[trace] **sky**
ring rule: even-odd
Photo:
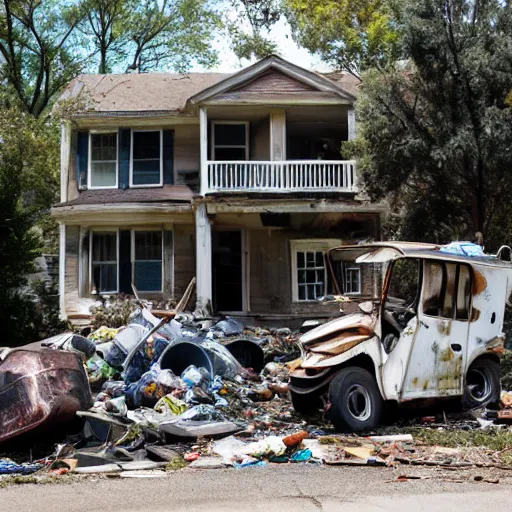
[[[307,50],[298,47],[291,37],[291,29],[284,17],[282,17],[272,28],[268,36],[276,42],[279,48],[279,54],[285,59],[295,64],[307,69],[324,72],[331,69],[318,58],[310,54]],[[216,67],[210,70],[206,70],[198,66],[193,68],[192,71],[207,71],[224,72],[228,73],[237,71],[256,61],[249,61],[244,59],[240,61],[229,48],[228,40],[224,39],[215,43],[219,52],[220,64]]]

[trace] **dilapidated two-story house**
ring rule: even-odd
[[[97,296],[132,292],[132,283],[143,298],[158,300],[180,296],[193,276],[197,277],[197,309],[259,316],[306,317],[332,314],[316,300],[332,291],[323,254],[332,246],[379,238],[382,207],[359,199],[357,163],[343,158],[341,143],[355,136],[354,104],[357,94],[357,81],[348,74],[316,74],[273,55],[235,74],[193,73],[184,75],[164,73],[78,76],[67,88],[61,100],[82,105],[62,127],[61,202],[52,209],[60,225],[60,297],[62,314],[71,320],[82,317]],[[343,295],[365,296],[357,264],[342,269]]]

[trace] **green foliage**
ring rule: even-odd
[[[357,76],[363,71],[372,67],[383,67],[400,54],[400,18],[399,7],[402,3],[391,0],[285,0],[288,18],[292,26],[295,40],[310,51],[319,55],[326,62],[336,68],[345,70]]]
[[[0,202],[0,320],[3,326],[3,345],[14,345],[31,342],[38,337],[38,326],[46,324],[46,319],[50,317],[51,304],[41,303],[39,309],[35,302],[33,292],[27,288],[27,275],[34,271],[34,260],[41,252],[43,245],[38,227],[38,223],[54,201],[58,185],[58,136],[53,126],[45,124],[16,108],[0,108]]]
[[[512,112],[506,102],[512,88],[512,12],[498,0],[482,0],[478,2],[467,0],[412,0],[406,2],[402,22],[402,41],[404,53],[410,57],[407,66],[388,68],[385,73],[373,69],[365,74],[362,95],[358,103],[359,139],[343,145],[345,154],[360,157],[360,166],[368,193],[375,200],[387,197],[393,213],[390,219],[388,235],[397,238],[442,242],[460,238],[472,239],[477,231],[484,233],[487,248],[493,250],[512,233],[510,215],[507,208],[512,190],[512,151]]]
[[[231,37],[231,48],[238,58],[251,60],[253,57],[260,59],[278,52],[278,47],[276,43],[270,39],[268,33],[272,26],[281,18],[282,12],[282,2],[279,0],[231,0],[231,4],[234,11],[238,13],[235,21],[227,22],[228,31]]]

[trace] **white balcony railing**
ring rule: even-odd
[[[202,189],[204,193],[225,192],[254,192],[275,193],[298,192],[356,192],[356,161],[295,160],[293,161],[207,161],[207,176],[201,177],[206,179]]]

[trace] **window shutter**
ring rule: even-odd
[[[131,261],[131,234],[130,230],[121,230],[119,233],[119,293],[133,294],[131,284],[132,280]]]
[[[79,131],[77,134],[77,164],[76,168],[77,174],[77,185],[79,190],[87,188],[88,157],[89,155],[89,133],[86,131]]]
[[[163,166],[164,184],[168,184],[170,185],[174,184],[174,130],[163,130]]]
[[[118,182],[119,184],[119,188],[126,189],[129,187],[130,152],[131,134],[131,130],[128,128],[120,128],[118,136],[119,156],[119,178]]]

